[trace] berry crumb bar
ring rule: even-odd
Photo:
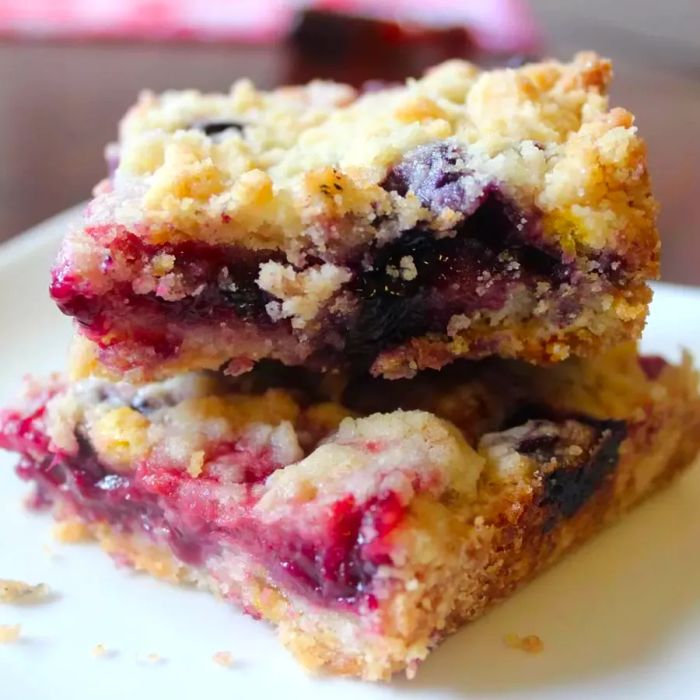
[[[98,345],[100,365],[109,373],[144,382],[184,371],[221,368],[236,376],[265,358],[321,370],[354,368],[387,378],[406,378],[425,368],[439,369],[456,358],[511,357],[543,364],[590,354],[640,334],[651,294],[646,282],[658,272],[658,239],[644,147],[629,112],[607,105],[611,63],[587,52],[568,63],[549,61],[487,72],[463,61],[450,61],[403,85],[388,84],[358,92],[346,85],[323,82],[265,92],[242,80],[227,95],[190,92],[144,93],[121,123],[119,143],[108,147],[111,176],[98,186],[81,225],[67,235],[53,273],[51,294],[62,310],[77,320],[80,332]]]
[[[677,367],[655,357],[639,357],[630,345],[591,360],[569,360],[547,369],[507,360],[455,363],[438,374],[427,372],[414,379],[325,384],[309,373],[264,363],[240,378],[202,371],[140,386],[91,377],[67,385],[59,378],[29,385],[22,403],[1,415],[0,446],[20,453],[19,475],[35,483],[34,506],[52,506],[59,521],[80,521],[119,562],[169,579],[206,586],[277,626],[281,639],[308,668],[381,680],[402,669],[410,675],[442,638],[478,615],[671,478],[692,460],[700,443],[699,381],[687,358]]]

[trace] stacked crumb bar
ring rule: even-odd
[[[205,586],[278,627],[281,639],[307,667],[374,680],[402,670],[411,675],[442,638],[501,599],[689,465],[700,447],[699,381],[688,356],[678,365],[636,351],[658,269],[659,244],[644,148],[629,112],[608,106],[609,61],[582,53],[569,64],[550,61],[485,72],[461,60],[442,64],[419,79],[362,92],[327,81],[264,92],[241,80],[227,94],[145,93],[121,122],[119,142],[108,146],[109,178],[99,184],[80,224],[67,233],[51,277],[51,296],[77,326],[67,374],[27,384],[24,396],[1,416],[0,446],[19,452],[18,474],[35,483],[34,506],[51,507],[58,520],[81,523],[117,561],[174,581]]]

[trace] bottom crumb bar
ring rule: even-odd
[[[677,366],[656,357],[640,357],[627,345],[594,360],[576,360],[546,369],[500,360],[464,364],[406,381],[356,380],[345,385],[269,366],[237,380],[199,372],[140,387],[92,378],[68,384],[60,378],[30,383],[21,402],[1,415],[0,446],[20,453],[18,475],[36,484],[32,505],[52,507],[57,520],[81,523],[118,562],[172,581],[203,585],[277,627],[281,640],[308,668],[372,680],[385,679],[401,669],[410,676],[441,639],[497,602],[689,465],[700,447],[700,403],[697,377],[687,357]]]

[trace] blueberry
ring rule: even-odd
[[[350,355],[372,356],[387,347],[397,345],[410,338],[424,334],[430,328],[430,319],[426,296],[423,291],[442,268],[439,264],[441,248],[445,248],[445,242],[439,242],[431,232],[415,229],[406,232],[397,240],[372,252],[372,267],[358,276],[356,291],[362,300],[360,311],[348,333],[346,349]],[[409,275],[402,267],[407,261],[412,267]]]
[[[421,297],[402,298],[384,295],[380,295],[363,302],[360,313],[348,333],[346,344],[346,352],[352,356],[373,357],[385,348],[398,345],[412,337],[421,336],[430,329],[429,308]]]
[[[556,416],[556,411],[551,411],[548,419],[536,419],[526,423],[530,428],[527,435],[514,447],[519,452],[526,455],[541,465],[543,491],[538,505],[549,512],[544,528],[547,532],[562,518],[569,518],[575,515],[595,493],[601,489],[606,478],[617,467],[620,446],[627,434],[627,425],[625,421],[615,420],[600,420],[587,415]]]
[[[191,124],[190,128],[203,131],[205,135],[210,136],[219,134],[229,129],[234,129],[242,133],[245,125],[240,122],[228,120],[201,120]]]
[[[420,146],[410,152],[397,164],[392,167],[383,184],[385,190],[397,192],[404,197],[409,191],[417,196],[423,205],[437,215],[447,208],[468,216],[475,211],[485,196],[485,188],[477,185],[473,169],[468,166],[468,157],[460,146],[450,141],[442,141],[436,143]]]
[[[239,285],[238,289],[219,289],[218,293],[221,301],[224,305],[234,308],[239,317],[248,320],[266,321],[266,317],[265,306],[273,297],[260,289],[254,284],[249,283]]]

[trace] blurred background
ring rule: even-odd
[[[0,0],[0,241],[12,237],[42,219],[84,199],[104,173],[103,146],[115,137],[117,121],[142,88],[156,89],[195,87],[204,90],[225,90],[237,77],[248,76],[263,87],[322,76],[360,84],[372,78],[400,79],[448,57],[463,56],[484,64],[516,64],[527,56],[550,55],[566,58],[579,49],[593,49],[614,59],[616,72],[612,101],[632,110],[648,143],[656,193],[663,206],[660,224],[664,242],[663,277],[672,282],[700,283],[700,0],[530,0],[373,0],[282,1],[194,0]]]

